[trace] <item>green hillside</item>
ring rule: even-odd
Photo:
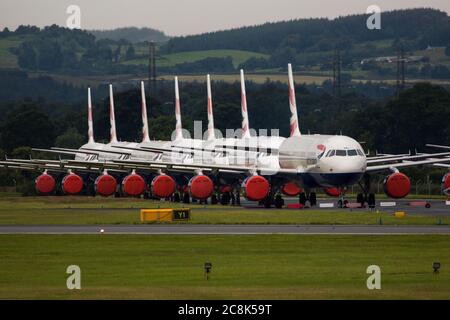
[[[157,65],[164,67],[169,67],[174,66],[181,63],[188,63],[197,61],[208,58],[221,58],[230,57],[232,58],[234,67],[236,68],[242,63],[246,61],[251,58],[262,58],[267,59],[269,55],[256,52],[247,51],[239,50],[205,50],[203,51],[194,51],[184,52],[162,55],[157,60]],[[141,58],[137,59],[123,62],[123,64],[148,65],[148,58]]]
[[[10,50],[12,48],[17,48],[22,42],[22,40],[14,38],[8,38],[4,39],[0,39],[0,68],[14,68],[18,67],[17,60],[17,56],[13,54]]]
[[[398,52],[402,49],[407,60],[406,79],[412,82],[420,80],[446,81],[450,79],[450,18],[447,13],[433,9],[410,9],[383,12],[383,28],[379,30],[368,30],[365,23],[367,15],[363,14],[341,17],[334,19],[297,19],[189,36],[172,38],[168,41],[156,43],[156,71],[158,75],[169,75],[174,74],[195,75],[207,73],[222,74],[235,74],[238,68],[260,75],[264,78],[269,74],[285,72],[287,62],[292,63],[295,71],[305,76],[328,78],[332,75],[338,59],[340,62],[344,84],[356,80],[390,81],[396,79],[397,69],[395,61]],[[0,68],[19,68],[23,71],[81,77],[104,77],[148,74],[149,45],[148,41],[134,42],[142,39],[151,31],[134,28],[121,29],[94,36],[89,31],[67,29],[53,25],[41,29],[33,26],[20,26],[14,31],[0,32]],[[127,40],[118,35],[129,35]]]

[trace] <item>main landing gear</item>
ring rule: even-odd
[[[303,206],[306,206],[308,203],[310,207],[318,205],[317,204],[317,196],[315,192],[310,192],[309,190],[305,192],[301,192],[299,195],[299,204]]]
[[[363,192],[364,193],[359,193],[357,196],[357,203],[361,203],[361,207],[364,207],[366,202],[368,206],[368,207],[372,209],[375,208],[375,203],[376,201],[375,194],[370,192],[371,188],[370,174],[366,174],[363,176],[363,180],[362,184],[361,182],[358,183],[361,188]]]

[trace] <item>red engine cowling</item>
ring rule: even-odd
[[[296,182],[291,181],[291,182],[286,183],[282,186],[281,191],[284,195],[289,196],[296,196],[300,194],[303,190],[298,186]]]
[[[144,193],[146,186],[144,178],[138,174],[134,173],[131,173],[122,180],[122,189],[125,194],[129,196],[138,196]]]
[[[230,192],[232,191],[232,187],[229,185],[223,185],[221,186],[220,186],[219,190],[221,194],[225,193]]]
[[[50,175],[46,173],[42,174],[36,178],[35,182],[35,186],[36,190],[39,194],[45,195],[49,194],[54,191],[56,184],[55,179]]]
[[[153,179],[151,183],[152,193],[155,196],[159,198],[165,198],[169,197],[175,192],[176,184],[173,178],[167,175],[163,174],[157,176]]]
[[[190,193],[192,197],[199,200],[203,200],[206,199],[211,196],[214,190],[214,185],[212,180],[208,177],[204,175],[198,175],[191,178],[188,184],[189,190]]]
[[[108,174],[105,174],[98,176],[94,184],[96,193],[102,196],[107,197],[113,195],[116,191],[117,184],[116,179],[112,176]]]
[[[383,183],[385,192],[389,197],[397,199],[406,197],[410,191],[410,180],[404,173],[397,172],[390,175],[385,178]]]
[[[447,195],[450,195],[450,173],[448,173],[443,177],[442,182],[442,192]]]
[[[247,178],[243,181],[242,186],[245,191],[246,198],[251,201],[258,201],[262,200],[268,196],[270,189],[270,185],[268,181],[263,177],[258,175],[254,175]]]
[[[325,188],[323,189],[326,194],[331,197],[339,197],[341,194],[340,190],[337,188]]]
[[[62,188],[64,192],[65,193],[69,195],[75,195],[81,192],[83,187],[83,182],[82,178],[78,175],[73,173],[70,173],[64,177],[61,184],[62,184]]]

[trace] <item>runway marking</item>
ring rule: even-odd
[[[38,226],[40,225],[18,226],[0,226],[0,234],[96,234],[100,235],[107,234],[138,234],[157,235],[168,234],[191,235],[235,235],[282,234],[325,235],[411,235],[415,234],[419,235],[434,234],[450,235],[450,227],[446,226],[391,226],[369,225],[257,225],[206,225],[185,224],[181,225],[100,225],[96,226],[88,225],[84,226],[56,225]],[[100,229],[104,229],[104,233],[100,233]]]

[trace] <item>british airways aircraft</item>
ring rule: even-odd
[[[157,198],[182,197],[186,202],[193,198],[204,201],[210,197],[213,204],[219,197],[224,204],[230,201],[230,194],[238,201],[241,192],[249,200],[262,202],[266,207],[283,205],[282,195],[298,196],[301,204],[308,200],[314,204],[316,195],[314,189],[321,188],[330,196],[340,197],[339,204],[343,206],[346,187],[356,183],[360,184],[362,191],[358,197],[360,202],[374,204],[374,194],[370,192],[370,177],[372,173],[386,172],[384,183],[385,194],[393,198],[402,198],[409,194],[410,188],[410,179],[398,170],[404,167],[450,163],[450,152],[410,155],[410,154],[366,156],[359,142],[350,137],[339,135],[301,134],[298,123],[297,108],[292,67],[288,64],[289,107],[291,112],[290,123],[290,136],[286,138],[277,136],[252,135],[248,116],[244,72],[240,70],[242,128],[231,137],[220,137],[214,126],[213,107],[210,76],[206,76],[208,124],[205,139],[194,139],[183,137],[178,81],[175,76],[175,109],[176,121],[175,130],[171,141],[153,141],[149,139],[146,102],[144,86],[141,82],[142,106],[142,143],[117,142],[112,86],[110,84],[110,106],[111,140],[107,145],[94,142],[90,89],[88,93],[88,143],[77,149],[53,148],[49,150],[38,150],[73,155],[75,160],[30,160],[10,159],[0,162],[0,166],[44,172],[36,179],[36,190],[42,194],[52,194],[57,187],[56,179],[60,179],[61,190],[68,194],[79,194],[90,183],[85,176],[95,176],[93,183],[96,193],[105,196],[120,193],[127,196],[150,195]]]

